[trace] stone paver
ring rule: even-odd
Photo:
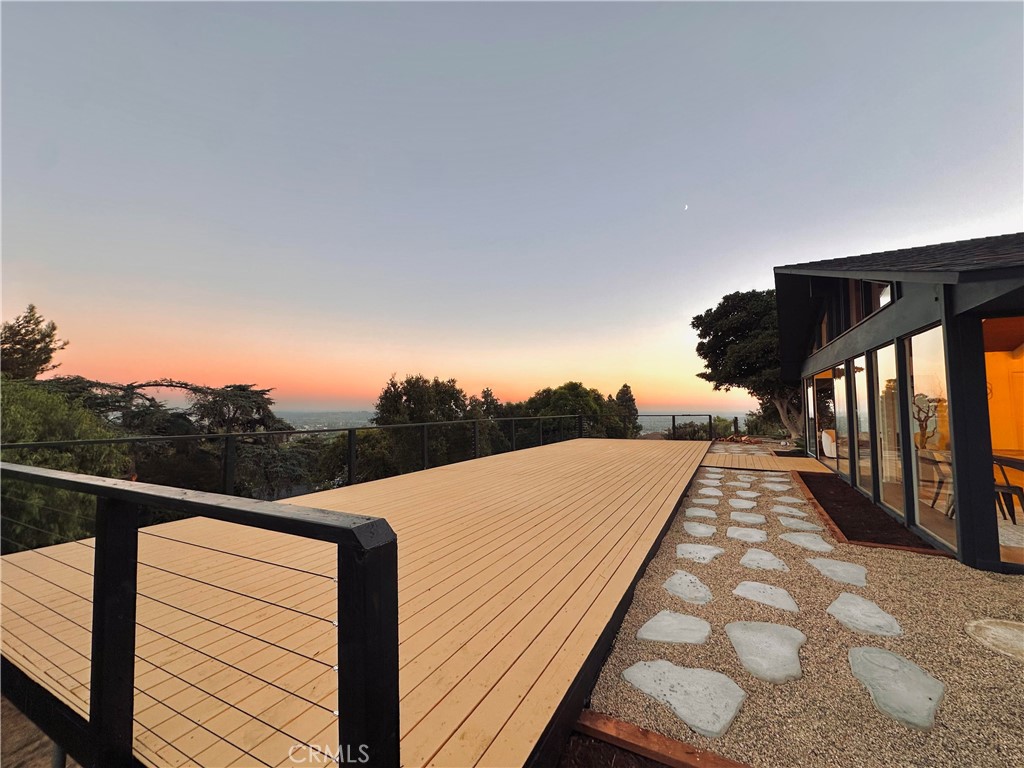
[[[690,603],[702,605],[711,601],[713,596],[709,588],[694,575],[686,571],[678,570],[663,583],[663,587],[672,594]]]
[[[788,565],[772,553],[758,548],[750,548],[740,560],[740,564],[749,568],[763,570],[768,570],[789,571]]]
[[[717,546],[691,543],[678,544],[676,549],[677,557],[687,559],[699,563],[706,563],[710,562],[718,555],[724,553],[725,550]]]
[[[746,697],[746,693],[732,680],[723,674],[709,670],[678,667],[665,660],[639,662],[623,671],[623,677],[630,683],[654,699],[668,705],[677,716],[696,732],[708,738],[717,738],[727,731]]]
[[[792,496],[778,496],[775,500],[784,504],[805,504],[807,503],[805,499]]]
[[[687,521],[683,523],[684,530],[691,535],[700,538],[705,538],[713,536],[717,531],[716,527],[707,524],[691,521]]]
[[[762,515],[758,513],[743,512],[739,511],[735,511],[730,514],[731,519],[737,522],[748,524],[763,524],[766,522],[766,518]]]
[[[792,485],[784,483],[763,483],[761,486],[769,490],[776,491],[787,491],[792,489]]]
[[[779,538],[808,550],[816,552],[826,553],[831,551],[835,548],[823,540],[818,534],[812,533],[787,533],[779,535]]]
[[[749,509],[756,506],[755,502],[745,499],[730,498],[728,501],[731,506],[738,509]]]
[[[737,497],[747,499],[754,499],[762,495],[758,492],[752,491],[747,491],[742,490],[734,492]]]
[[[792,612],[799,612],[799,608],[786,589],[758,582],[743,581],[733,590],[733,594],[757,602]]]
[[[781,524],[788,528],[799,531],[824,531],[823,527],[802,519],[784,516],[779,516],[778,519]]]
[[[879,711],[912,728],[926,731],[933,726],[935,714],[944,695],[945,685],[917,665],[902,656],[879,648],[857,647],[849,650],[849,662],[854,676],[868,689],[873,703]]]
[[[698,479],[697,482],[706,486],[721,486],[721,481],[714,479]]]
[[[807,641],[806,635],[794,627],[764,622],[741,622],[727,623],[726,632],[745,669],[755,677],[777,685],[802,678],[802,671],[799,658],[799,650]]]
[[[990,649],[1015,659],[1024,663],[1024,623],[1006,620],[986,618],[969,622],[965,626],[967,634],[979,643]]]
[[[710,505],[717,505],[719,498],[701,497],[697,498],[688,499],[690,502],[695,504]]]
[[[717,488],[711,488],[706,487],[699,489],[698,493],[702,495],[715,497],[719,497],[723,496],[722,491]]]
[[[835,581],[856,586],[866,586],[866,569],[862,566],[848,562],[823,558],[809,558],[805,560],[823,575]]]
[[[743,481],[752,482],[758,480],[757,476],[749,474],[738,474],[736,479]]]
[[[660,642],[665,642],[691,644],[702,644],[706,642],[711,632],[711,625],[706,621],[698,617],[682,614],[667,610],[662,610],[643,625],[637,633],[638,639]]]
[[[827,609],[827,613],[835,618],[851,630],[865,634],[881,636],[902,636],[902,630],[896,619],[871,601],[852,593],[844,592],[839,595]]]
[[[717,518],[717,513],[713,510],[697,507],[691,507],[685,509],[685,518]]]
[[[732,538],[750,543],[762,543],[767,541],[768,535],[764,530],[735,526],[730,526],[727,530],[727,537]]]
[[[774,513],[782,515],[787,515],[799,517],[806,517],[807,513],[801,510],[789,506],[781,505],[774,505],[770,510]]]
[[[741,481],[731,481],[726,483],[726,485],[742,488],[750,488],[752,483]]]

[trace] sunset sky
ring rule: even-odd
[[[456,378],[468,393],[489,386],[504,401],[573,379],[611,394],[628,381],[643,411],[743,411],[754,404],[743,392],[715,393],[701,380],[690,319],[733,291],[772,287],[772,266],[1024,230],[1024,7],[1019,3],[705,3],[371,3],[2,4],[2,318],[10,320],[31,302],[71,340],[59,372],[121,382],[170,377],[214,385],[245,382],[272,388],[281,409],[366,409],[392,373]]]

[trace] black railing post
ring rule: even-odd
[[[582,414],[578,414],[576,417],[577,423],[577,434],[578,438],[584,438],[584,419]]]
[[[338,546],[338,724],[340,761],[395,768],[400,765],[399,748],[400,735],[399,723],[397,545],[393,531],[389,540],[373,543],[362,553],[345,546]]]
[[[357,430],[351,427],[347,432],[348,479],[348,485],[354,485],[356,476],[357,446]]]
[[[133,735],[138,529],[139,507],[126,502],[101,498],[97,501],[93,595],[92,641],[89,724],[96,745],[98,766],[133,766]]]
[[[709,414],[708,419],[708,441],[714,440],[713,425],[713,416]]]
[[[511,432],[511,451],[516,451],[516,434],[517,430],[516,425],[517,419],[513,416],[511,424],[512,427]]]
[[[734,416],[733,423],[733,432],[734,436],[739,434],[739,428],[738,417]]]
[[[538,419],[538,445],[542,447],[544,443],[543,426],[543,419]]]
[[[237,458],[237,451],[236,436],[229,435],[225,438],[222,456],[222,492],[229,495],[234,495],[235,473]]]
[[[474,420],[473,425],[473,454],[474,458],[479,458],[480,454],[479,447],[480,449],[480,424],[479,420]]]
[[[429,468],[429,454],[428,431],[428,426],[425,422],[422,427],[422,464],[424,470]]]
[[[672,438],[675,439],[677,434],[676,427],[676,417],[674,414],[671,418],[671,428]]]

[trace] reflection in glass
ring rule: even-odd
[[[899,412],[897,381],[897,368],[895,346],[891,344],[875,351],[875,379],[874,383],[876,419],[876,466],[879,472],[880,498],[883,503],[902,516],[904,510],[903,473],[900,451]]]
[[[818,448],[818,458],[835,471],[837,465],[836,460],[837,456],[835,422],[835,408],[832,375],[831,369],[815,375],[814,380],[816,424],[816,429]]]
[[[869,397],[866,364],[866,358],[862,356],[853,360],[853,374],[855,406],[853,423],[854,437],[857,447],[857,466],[856,481],[858,486],[868,494],[872,493],[871,447],[869,421]]]
[[[990,432],[993,455],[993,467],[996,490],[993,511],[997,519],[1000,559],[1004,562],[1024,564],[1024,316],[983,319],[983,329]]]
[[[916,508],[918,525],[954,548],[957,542],[953,488],[951,445],[949,429],[945,360],[942,327],[936,327],[907,339],[907,353],[910,389],[910,422],[916,474]]]
[[[838,473],[848,477],[850,473],[850,447],[847,396],[848,378],[846,374],[846,364],[833,369],[836,452]]]
[[[809,455],[817,457],[817,445],[815,425],[814,392],[813,380],[807,379],[805,387],[805,414],[806,424],[805,428],[806,440],[806,450]]]

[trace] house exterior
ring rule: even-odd
[[[956,555],[963,563],[985,570],[1024,573],[1024,232],[775,268],[783,378],[803,386],[807,451],[895,518],[933,544]]]

